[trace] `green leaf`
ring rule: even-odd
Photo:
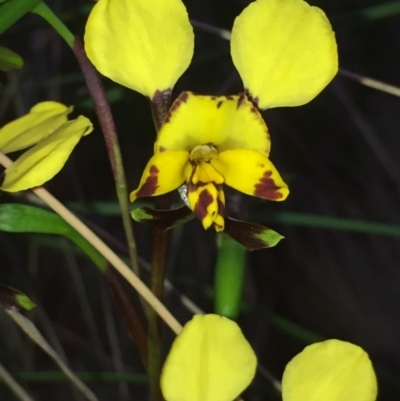
[[[365,8],[359,11],[359,14],[366,19],[370,21],[377,20],[395,15],[400,13],[400,1],[392,1]]]
[[[272,212],[257,210],[252,212],[251,216],[260,220],[276,223],[299,226],[311,227],[362,233],[378,235],[385,235],[393,237],[400,237],[400,225],[387,224],[383,223],[352,219],[348,218],[344,218],[297,212]]]
[[[0,34],[7,30],[11,26],[23,16],[29,12],[39,4],[43,1],[41,0],[9,0],[0,6]]]
[[[24,309],[28,311],[32,309],[36,306],[34,302],[27,296],[20,291],[14,288],[1,284],[0,285],[0,305],[6,309]]]
[[[8,49],[4,47],[0,46],[0,70],[3,71],[9,71],[15,69],[20,69],[23,67],[24,63],[23,59],[17,54],[9,49]]]
[[[222,315],[234,320],[238,317],[240,310],[245,273],[245,260],[247,251],[243,246],[225,234],[219,234],[217,238],[219,243],[217,260],[215,272],[215,313]]]
[[[4,204],[0,206],[0,230],[8,232],[30,232],[50,234],[57,234],[62,235],[68,238],[78,246],[103,272],[107,264],[104,259],[96,249],[82,236],[59,216],[52,212],[32,206],[17,204]]]

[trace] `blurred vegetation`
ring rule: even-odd
[[[244,294],[239,321],[268,374],[262,371],[245,395],[245,400],[276,400],[280,398],[268,378],[270,374],[279,379],[286,363],[307,344],[323,338],[339,338],[359,344],[369,352],[379,376],[380,401],[400,400],[400,194],[400,99],[339,74],[332,83],[311,103],[301,107],[269,110],[263,113],[272,136],[272,160],[288,181],[292,192],[287,201],[277,204],[243,196],[241,213],[256,222],[266,224],[286,237],[276,248],[248,253],[244,284]],[[146,378],[138,355],[113,302],[100,270],[64,238],[49,235],[0,232],[0,282],[21,289],[39,306],[26,315],[37,325],[53,347],[102,400],[128,400],[147,396]],[[47,24],[36,15],[26,15],[0,37],[0,45],[15,52],[24,59],[24,68],[0,74],[0,125],[26,112],[35,102],[51,99],[75,105],[75,115],[84,114],[94,122],[96,131],[79,144],[63,171],[46,186],[56,197],[67,203],[123,256],[127,257],[122,224],[118,212],[113,180],[104,143],[82,75],[70,49]],[[341,68],[400,87],[400,1],[368,0],[317,0],[310,2],[325,10],[336,31]],[[214,303],[214,270],[217,248],[214,231],[204,231],[197,220],[173,230],[169,240],[168,279],[178,291],[167,291],[165,301],[183,323],[192,315],[181,302],[180,293],[186,295],[201,309],[211,313]],[[72,400],[80,397],[48,358],[26,339],[5,314],[0,311],[0,361],[37,400]],[[130,189],[134,188],[151,153],[155,134],[149,107],[144,97],[104,79],[108,95],[117,125]],[[230,59],[228,41],[197,29],[194,61],[174,89],[174,97],[184,90],[207,94],[232,94],[241,91],[241,83]],[[247,0],[186,0],[191,19],[229,30],[235,17],[248,4]],[[79,0],[47,2],[73,32],[81,36],[92,2]],[[135,224],[135,232],[145,278],[150,256],[152,231],[147,225]],[[0,383],[0,400],[14,399],[9,389]],[[0,204],[17,201],[8,194],[1,194]],[[168,333],[165,350],[172,337]]]

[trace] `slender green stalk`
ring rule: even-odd
[[[215,272],[215,312],[234,320],[239,316],[245,273],[245,269],[246,249],[230,237],[224,234],[220,234],[218,239],[220,240],[218,255]]]
[[[33,10],[42,0],[9,0],[5,2],[1,2],[0,7],[0,34],[1,34],[27,13]]]
[[[65,41],[69,47],[73,48],[75,37],[70,31],[63,23],[53,12],[43,1],[33,9],[32,12],[39,15],[51,25],[54,29]]]

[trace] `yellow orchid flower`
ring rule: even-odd
[[[72,151],[82,136],[89,134],[93,129],[91,122],[83,115],[74,120],[68,121],[68,114],[72,111],[72,107],[68,107],[60,103],[52,101],[45,101],[33,106],[28,114],[13,121],[0,128],[0,152],[7,153],[31,147],[28,151],[23,154],[9,167],[4,171],[0,190],[10,192],[16,192],[40,186],[55,176],[63,167]]]
[[[255,373],[257,360],[255,354],[236,323],[224,317],[213,314],[209,315],[197,315],[189,322],[185,326],[174,342],[164,364],[161,376],[161,390],[166,401],[233,401],[251,382]],[[292,359],[286,366],[282,381],[282,401],[375,401],[377,394],[377,382],[372,364],[366,352],[354,344],[334,339],[310,345]]]
[[[330,81],[338,70],[336,42],[331,26],[323,12],[301,0],[255,0],[236,19],[232,30],[231,51],[233,61],[244,83],[245,94],[233,96],[203,96],[184,91],[173,104],[155,142],[155,151],[144,172],[139,186],[131,195],[131,202],[139,197],[160,195],[173,190],[186,183],[188,203],[206,229],[213,225],[218,232],[224,229],[223,213],[225,201],[222,185],[226,184],[244,193],[269,200],[284,200],[290,191],[269,159],[270,141],[268,130],[258,110],[280,106],[297,106],[310,102]],[[180,0],[99,0],[90,14],[85,33],[85,46],[88,56],[99,71],[110,78],[149,97],[153,102],[164,93],[170,93],[174,84],[189,65],[193,52],[193,34],[186,11]]]
[[[223,211],[225,202],[222,184],[226,184],[244,193],[271,200],[284,200],[288,194],[288,188],[273,165],[268,158],[270,147],[268,130],[260,114],[245,95],[213,97],[196,95],[189,92],[183,92],[173,104],[168,118],[161,128],[155,146],[155,153],[145,169],[138,189],[132,193],[130,198],[132,202],[138,197],[159,195],[169,192],[187,182],[187,194],[189,205],[207,230],[213,224],[217,231],[222,231],[224,227]],[[194,120],[192,116],[199,117]]]

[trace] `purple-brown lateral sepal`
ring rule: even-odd
[[[146,222],[152,225],[156,228],[166,231],[194,219],[195,216],[191,210],[186,206],[184,206],[177,209],[165,210],[158,210],[147,207],[138,208],[132,211],[131,214],[133,219],[138,222]]]
[[[225,228],[224,232],[236,241],[243,245],[246,249],[250,251],[273,247],[279,243],[283,236],[273,230],[256,223],[247,222],[225,217]]]

